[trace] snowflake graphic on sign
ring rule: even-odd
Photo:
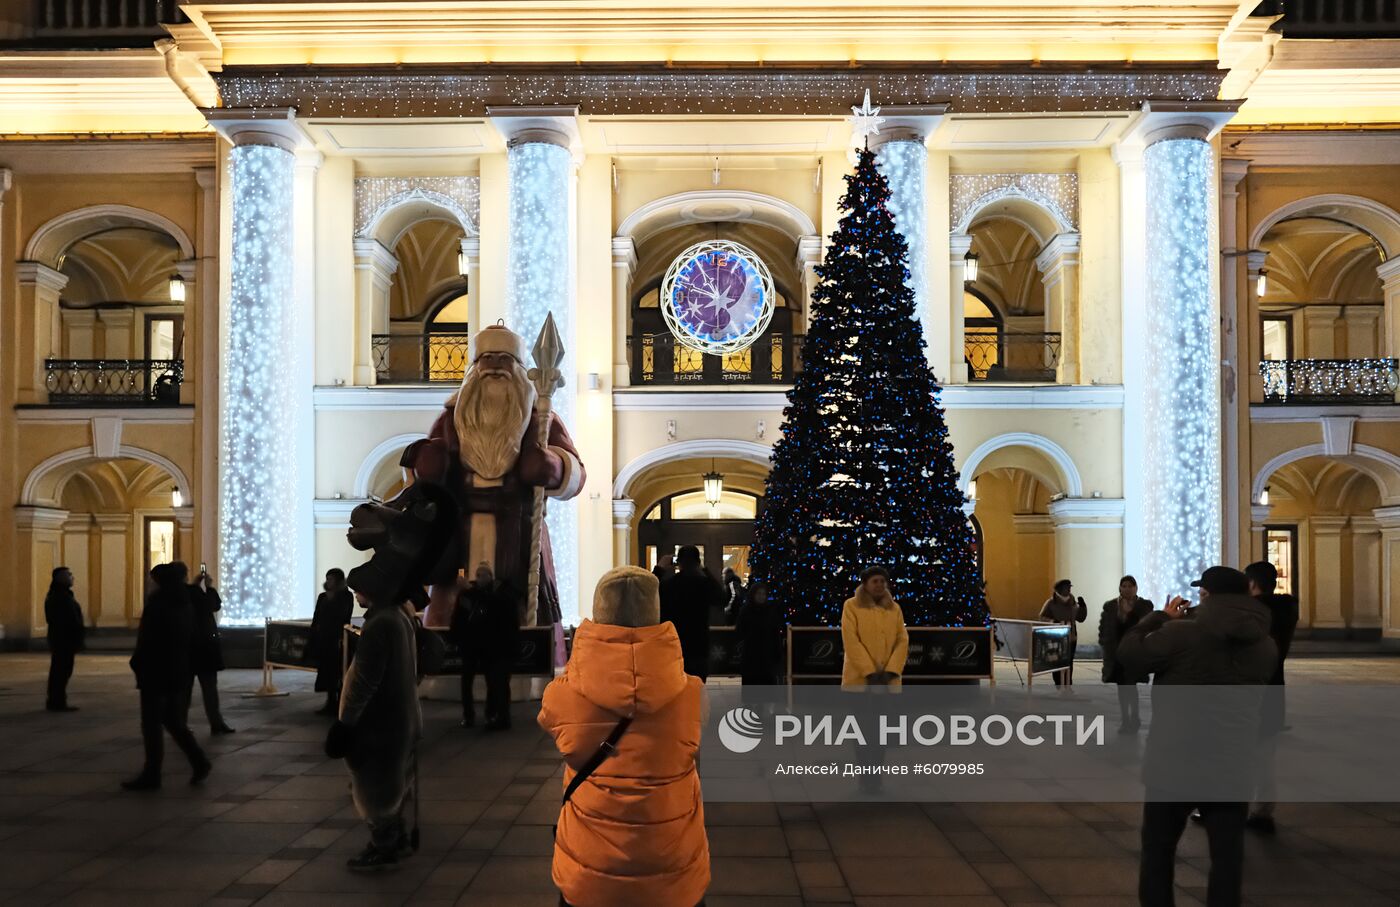
[[[771,322],[775,303],[775,294],[770,273],[759,257],[742,244],[724,240],[712,240],[695,244],[683,251],[669,267],[661,288],[660,299],[663,316],[676,339],[686,347],[714,355],[738,352],[750,346]]]

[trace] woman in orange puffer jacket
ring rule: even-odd
[[[659,583],[653,574],[636,566],[609,570],[595,589],[592,620],[585,620],[575,632],[572,653],[564,673],[546,688],[538,721],[552,735],[566,763],[565,787],[627,715],[633,719],[616,744],[616,754],[602,762],[561,809],[555,840],[552,874],[564,904],[574,907],[693,907],[702,901],[710,880],[709,853],[696,760],[705,710],[704,682],[684,673],[680,641],[671,623],[659,624]]]

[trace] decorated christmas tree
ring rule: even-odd
[[[893,591],[909,624],[929,626],[984,625],[989,618],[977,568],[973,532],[966,519],[936,379],[926,359],[922,331],[907,278],[907,247],[888,206],[889,186],[868,149],[863,151],[840,207],[844,213],[818,272],[801,371],[791,392],[766,487],[766,507],[758,519],[751,561],[753,575],[768,582],[771,595],[795,624],[836,624],[865,567],[880,565],[890,570]]]

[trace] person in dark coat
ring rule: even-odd
[[[472,727],[475,722],[473,688],[476,675],[484,674],[486,686],[485,718],[487,731],[510,729],[510,669],[519,646],[519,622],[521,597],[507,584],[495,578],[489,566],[483,563],[478,566],[474,580],[462,591],[451,621],[450,633],[462,654],[461,696],[463,713],[462,727]]]
[[[1116,658],[1119,639],[1155,609],[1152,602],[1137,596],[1138,587],[1134,576],[1124,576],[1120,581],[1118,596],[1103,605],[1099,626],[1098,637],[1102,652],[1102,679],[1104,683],[1116,684],[1120,709],[1120,733],[1134,733],[1140,728],[1139,696],[1136,685],[1146,678],[1127,675]]]
[[[660,585],[661,622],[671,622],[675,627],[681,643],[685,673],[704,679],[708,678],[709,630],[712,611],[722,611],[725,601],[725,591],[716,579],[703,569],[698,547],[687,545],[680,548],[677,557],[678,573]]]
[[[311,625],[309,646],[317,669],[314,690],[326,693],[326,702],[317,714],[334,716],[338,713],[343,665],[343,628],[350,623],[355,605],[354,595],[347,585],[344,571],[339,568],[331,568],[326,574],[322,592],[318,596]]]
[[[674,576],[676,572],[673,554],[664,554],[659,557],[656,565],[652,570],[653,575],[662,583]]]
[[[1173,597],[1164,610],[1147,615],[1121,638],[1116,656],[1129,676],[1155,675],[1152,690],[1153,720],[1144,752],[1143,777],[1146,793],[1142,822],[1139,898],[1143,907],[1170,907],[1174,902],[1174,867],[1177,846],[1189,816],[1197,808],[1208,836],[1210,856],[1207,904],[1218,907],[1241,904],[1247,799],[1254,783],[1253,759],[1265,686],[1277,667],[1277,648],[1269,635],[1270,615],[1266,606],[1247,594],[1248,582],[1241,571],[1213,565],[1192,585],[1201,588],[1201,605],[1188,613],[1184,599]],[[1209,691],[1189,687],[1210,684]]]
[[[1056,687],[1061,687],[1066,693],[1073,682],[1073,658],[1077,645],[1078,631],[1077,624],[1087,619],[1087,607],[1083,598],[1073,596],[1071,580],[1061,579],[1052,588],[1052,595],[1043,605],[1039,613],[1039,619],[1069,626],[1069,645],[1071,657],[1069,665],[1066,669],[1052,673],[1052,678]]]
[[[1276,758],[1279,736],[1285,729],[1284,665],[1289,652],[1299,618],[1299,606],[1296,597],[1276,592],[1278,571],[1270,562],[1262,561],[1249,564],[1244,571],[1249,583],[1249,594],[1264,604],[1269,610],[1271,618],[1269,633],[1278,651],[1277,663],[1265,694],[1259,729],[1258,778],[1254,805],[1246,821],[1247,827],[1266,834],[1275,834]]]
[[[757,581],[750,584],[745,595],[746,601],[739,613],[736,626],[741,648],[740,657],[741,679],[745,701],[764,703],[769,701],[766,697],[750,692],[753,688],[775,686],[781,682],[786,620],[782,610],[769,600],[767,583]]]
[[[201,571],[195,582],[188,587],[193,616],[193,632],[191,658],[193,678],[198,680],[205,712],[213,736],[234,733],[234,729],[225,722],[221,713],[218,688],[218,673],[224,669],[216,612],[221,610],[222,600],[202,564]]]
[[[733,568],[727,566],[723,572],[723,584],[727,598],[724,615],[724,623],[728,625],[735,625],[739,614],[745,604],[746,591],[744,583]]]
[[[187,582],[189,569],[179,561],[158,566],[151,572],[156,587],[145,603],[140,621],[135,651],[130,660],[140,694],[142,735],[145,748],[145,763],[140,775],[122,785],[126,790],[151,790],[160,788],[163,756],[163,729],[171,735],[190,763],[192,771],[191,783],[198,784],[207,778],[212,766],[187,726],[187,715],[192,684],[191,654],[194,619]]]
[[[73,593],[74,577],[68,567],[60,566],[52,571],[51,582],[44,605],[50,661],[47,690],[46,709],[55,712],[77,711],[77,707],[68,704],[65,690],[74,670],[75,655],[84,649],[85,628],[82,610]]]

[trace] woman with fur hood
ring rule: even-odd
[[[861,583],[854,596],[844,603],[841,625],[844,653],[842,688],[848,690],[862,690],[872,687],[899,688],[908,653],[908,635],[901,609],[889,592],[889,573],[884,567],[875,566],[866,569],[861,575]]]

